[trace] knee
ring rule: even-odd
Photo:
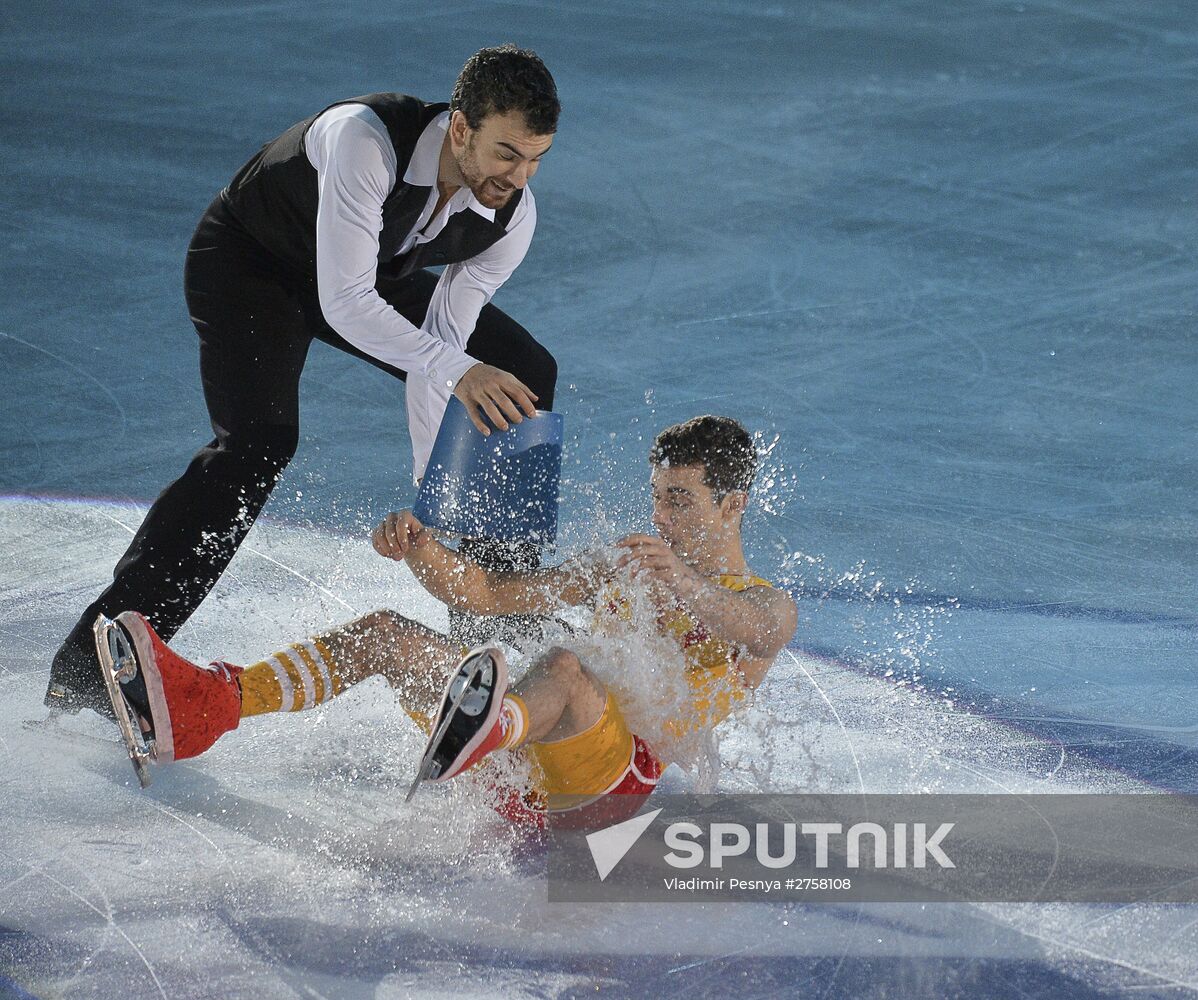
[[[538,407],[544,410],[551,409],[558,373],[558,365],[552,353],[524,330],[523,342],[518,344],[510,362],[513,371],[538,397]]]
[[[552,647],[545,654],[545,667],[555,679],[569,687],[573,687],[586,676],[585,669],[577,655],[570,650],[560,647]]]
[[[358,624],[364,631],[383,633],[389,638],[396,637],[406,631],[412,624],[411,620],[398,612],[390,609],[380,609],[369,613],[358,620]]]
[[[298,427],[262,435],[255,433],[229,433],[219,429],[216,438],[197,453],[190,468],[234,491],[247,490],[253,495],[269,494],[280,479],[296,451],[298,440]]]
[[[278,467],[280,471],[286,467],[297,451],[299,439],[299,427],[294,425],[267,425],[243,427],[232,431],[217,427],[217,437],[210,447],[219,452],[249,465]]]
[[[282,472],[296,454],[299,440],[299,426],[271,426],[258,432],[247,443],[250,452],[263,465]]]
[[[558,365],[551,352],[534,340],[528,384],[538,396],[538,407],[544,410],[552,409],[558,373]]]

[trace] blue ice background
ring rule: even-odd
[[[557,76],[565,108],[560,136],[534,183],[542,222],[530,257],[496,300],[557,353],[570,448],[562,522],[589,525],[597,495],[613,531],[636,526],[649,438],[663,424],[713,410],[738,416],[772,442],[776,484],[759,492],[776,512],[749,521],[750,561],[803,597],[799,645],[857,662],[861,669],[946,690],[963,706],[1005,719],[1166,787],[1195,788],[1196,510],[1195,184],[1198,29],[1187,3],[595,4],[133,3],[9,5],[0,42],[6,98],[0,111],[4,275],[0,294],[0,493],[152,499],[208,437],[181,283],[183,252],[203,206],[262,142],[329,101],[380,88],[444,98],[463,59],[478,46],[510,38],[540,50]],[[273,517],[357,531],[412,496],[401,388],[381,373],[316,344],[304,377],[302,450],[268,510]]]

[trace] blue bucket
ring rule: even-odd
[[[488,438],[475,428],[462,401],[451,396],[418,491],[413,513],[423,524],[459,535],[552,544],[556,537],[563,430],[562,414],[541,411],[504,431],[494,430]]]

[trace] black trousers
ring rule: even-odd
[[[185,271],[185,297],[200,340],[200,374],[215,437],[195,455],[185,472],[158,497],[114,572],[113,581],[85,611],[54,660],[47,702],[72,701],[72,694],[99,693],[90,629],[97,615],[133,609],[144,613],[164,640],[170,639],[209,593],[247,533],[296,450],[299,437],[299,379],[313,338],[378,366],[403,381],[407,373],[382,363],[349,344],[328,326],[319,307],[315,280],[298,272],[263,248],[230,214],[218,196],[202,217],[188,249]],[[540,408],[552,408],[557,371],[553,356],[515,321],[489,303],[482,310],[466,349],[472,357],[515,374],[538,395]],[[422,323],[438,279],[432,272],[420,271],[397,281],[381,280],[376,287],[385,300],[416,326]]]

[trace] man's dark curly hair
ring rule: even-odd
[[[667,428],[657,436],[650,452],[650,462],[656,466],[685,466],[702,465],[704,469],[704,482],[712,491],[718,503],[731,491],[749,492],[757,472],[757,454],[751,437],[746,429],[735,419],[721,416],[704,415]]]
[[[462,110],[471,129],[478,129],[487,115],[517,110],[522,113],[528,130],[537,135],[555,134],[560,109],[555,82],[539,56],[530,50],[521,49],[509,43],[500,46],[481,49],[468,59],[456,81],[450,103],[451,110]]]

